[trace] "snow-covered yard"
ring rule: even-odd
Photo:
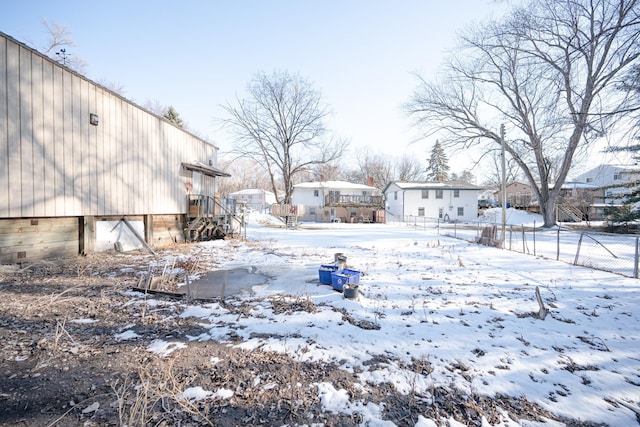
[[[148,350],[160,352],[197,341],[226,341],[241,348],[284,353],[296,360],[330,362],[356,375],[364,392],[383,384],[392,384],[397,391],[429,400],[435,387],[450,387],[462,394],[523,396],[560,418],[618,426],[637,426],[640,407],[640,288],[638,280],[547,259],[520,254],[438,235],[434,230],[421,230],[399,225],[371,224],[311,224],[295,229],[270,227],[263,217],[254,217],[247,234],[248,241],[230,250],[228,240],[198,244],[199,257],[217,258],[221,269],[244,267],[269,276],[270,280],[239,299],[250,306],[244,317],[230,312],[222,303],[188,303],[180,316],[200,319],[207,332],[198,336],[175,337]],[[352,397],[332,383],[317,383],[317,390],[325,411],[358,413],[368,425],[395,425],[382,417],[382,406]],[[332,262],[336,252],[345,254],[350,267],[362,272],[358,299],[352,300],[318,282],[318,266]],[[315,310],[276,312],[266,298],[280,298],[293,304],[308,302]],[[496,426],[564,425],[561,421],[535,422],[506,416]],[[540,309],[534,293],[537,287],[549,312],[544,321],[533,316]],[[431,426],[433,421],[420,416],[416,425]],[[199,390],[206,397],[221,390]],[[260,375],[255,376],[254,386],[260,385]],[[133,301],[142,296],[132,293]]]

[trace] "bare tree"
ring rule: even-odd
[[[235,136],[234,153],[239,156],[254,159],[269,173],[272,191],[277,194],[277,181],[281,180],[284,193],[283,203],[290,203],[296,176],[314,165],[328,163],[340,157],[346,146],[346,142],[339,139],[325,140],[324,120],[328,113],[328,108],[322,102],[320,94],[314,90],[309,82],[298,75],[292,75],[287,72],[275,72],[270,75],[260,72],[254,76],[248,87],[248,97],[244,99],[237,99],[237,105],[228,104],[223,107],[230,116],[225,122],[232,130]]]
[[[420,181],[424,179],[425,169],[416,156],[406,154],[403,155],[395,162],[394,167],[393,179],[395,180],[408,182],[415,181]]]
[[[489,156],[485,156],[486,161],[491,163],[491,167],[486,168],[491,172],[485,178],[483,185],[489,187],[500,188],[502,182],[501,161],[500,151],[494,150],[489,153]],[[513,158],[509,158],[505,163],[505,184],[509,184],[520,181],[526,181],[526,179],[523,175],[518,165]]]
[[[229,173],[231,177],[220,179],[219,183],[218,190],[224,197],[231,193],[245,189],[262,189],[271,191],[270,179],[266,172],[254,159],[244,158],[245,159],[221,160],[219,162],[218,167]]]
[[[500,124],[505,122],[507,130],[506,153],[516,162],[527,178],[538,200],[547,227],[555,224],[554,206],[571,166],[574,154],[581,150],[589,150],[594,141],[610,129],[614,112],[619,110],[620,97],[615,95],[616,79],[637,62],[640,51],[639,0],[537,0],[517,9],[504,21],[490,24],[471,31],[462,40],[463,46],[457,57],[451,61],[446,81],[430,83],[422,79],[406,109],[421,124],[431,126],[427,134],[444,133],[448,142],[461,146],[482,143],[498,147],[501,142]]]
[[[314,181],[329,181],[342,180],[346,178],[346,173],[342,164],[339,159],[330,162],[319,164],[313,165],[310,169],[307,174],[307,180]]]
[[[373,154],[367,149],[363,149],[356,154],[355,162],[356,162],[355,168],[350,171],[348,175],[348,179],[353,182],[365,184],[368,183],[370,178],[373,179],[374,187],[381,189],[385,186],[385,184],[393,179],[393,172],[394,166],[389,158],[381,155]]]
[[[43,20],[42,22],[49,37],[46,44],[42,49],[43,53],[59,63],[76,71],[83,73],[87,65],[84,60],[71,52],[70,48],[76,45],[67,27],[55,22],[50,22]]]
[[[464,170],[459,174],[454,172],[449,175],[449,181],[453,181],[462,182],[469,184],[474,184],[475,180],[475,176],[473,174],[470,170]]]
[[[106,88],[119,95],[124,96],[126,92],[125,86],[121,84],[114,81],[103,78],[97,79],[97,83]],[[144,108],[154,113],[157,113],[152,109],[148,108],[145,106]],[[157,114],[160,115],[162,114]]]

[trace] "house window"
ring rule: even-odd
[[[424,207],[420,207],[419,209],[418,207],[418,216],[423,217],[425,216],[425,209]]]
[[[314,197],[319,197],[319,191],[320,190],[316,189],[314,191]]]
[[[438,199],[443,199],[443,190],[435,190],[435,198]]]
[[[329,193],[329,195],[334,196],[338,196],[340,195],[340,191],[338,190],[330,190]]]
[[[453,197],[455,198],[459,198],[460,194],[460,190],[458,189],[454,189],[453,192]]]
[[[611,197],[613,196],[613,192],[611,191],[606,191],[605,196],[607,197]]]
[[[586,179],[586,183],[591,183],[593,182],[593,178],[589,177],[587,178]]]
[[[444,214],[444,210],[443,208],[439,208],[438,214],[438,218],[442,219]]]
[[[615,180],[620,180],[621,178],[621,173],[614,173],[613,178]]]
[[[316,209],[314,208],[310,208],[309,214],[312,216],[315,216],[316,214]]]
[[[429,197],[429,190],[427,189],[422,189],[422,199],[428,199]]]
[[[457,210],[457,215],[460,216],[464,216],[464,208],[462,207],[458,207]]]
[[[362,196],[370,196],[371,194],[371,192],[369,191],[364,190],[363,192],[362,190]]]
[[[395,191],[394,194],[394,200],[397,200],[398,198],[397,191]]]

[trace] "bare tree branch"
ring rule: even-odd
[[[639,0],[539,0],[515,9],[504,21],[474,29],[463,36],[461,50],[450,62],[446,79],[439,83],[418,78],[418,87],[406,107],[408,113],[416,119],[416,125],[425,128],[425,135],[445,135],[446,144],[467,147],[478,144],[499,148],[501,140],[498,130],[501,123],[507,124],[506,152],[518,165],[531,185],[538,200],[547,227],[555,224],[554,206],[576,153],[589,147],[615,124],[615,120],[624,109],[620,108],[623,97],[615,92],[617,81],[625,71],[638,64],[640,52],[640,35]]]
[[[341,156],[348,143],[344,140],[327,138],[323,120],[329,113],[328,107],[323,104],[320,94],[314,90],[309,82],[298,75],[292,75],[286,72],[274,72],[271,76],[261,72],[254,76],[248,87],[248,96],[244,99],[236,98],[235,105],[228,104],[223,107],[230,117],[223,122],[231,128],[235,136],[234,153],[240,156],[251,158],[260,164],[269,174],[273,192],[278,195],[278,183],[284,187],[284,203],[289,203],[297,175],[309,170],[312,166],[332,162]]]

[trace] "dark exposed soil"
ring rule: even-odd
[[[356,412],[347,414],[323,411],[316,384],[324,381],[349,392],[351,400],[360,399],[385,405],[385,418],[400,426],[414,426],[420,415],[443,422],[452,417],[467,425],[481,425],[482,415],[491,423],[498,423],[503,417],[499,407],[515,418],[539,419],[551,416],[523,398],[466,396],[449,389],[434,388],[430,396],[400,395],[391,384],[373,387],[363,397],[355,375],[332,365],[293,361],[288,355],[243,350],[228,343],[190,341],[187,348],[175,350],[169,357],[156,356],[148,350],[149,343],[159,338],[197,336],[206,330],[193,317],[181,318],[175,311],[151,310],[142,312],[139,306],[127,303],[132,299],[127,293],[140,282],[136,272],[145,272],[149,258],[142,255],[102,255],[0,268],[0,426],[83,426],[124,425],[185,426],[308,425],[349,426],[362,425],[362,415]],[[230,390],[232,398],[213,398],[191,401],[180,395],[189,387],[200,387],[204,390]],[[140,336],[135,340],[117,340],[116,335],[126,327]],[[228,307],[242,315],[242,304],[227,302]],[[181,245],[170,250],[188,254],[190,245]],[[383,357],[372,359],[371,364],[385,362]],[[419,366],[419,370],[428,370],[430,366]],[[129,267],[123,270],[123,259]],[[308,309],[302,305],[294,310]]]

